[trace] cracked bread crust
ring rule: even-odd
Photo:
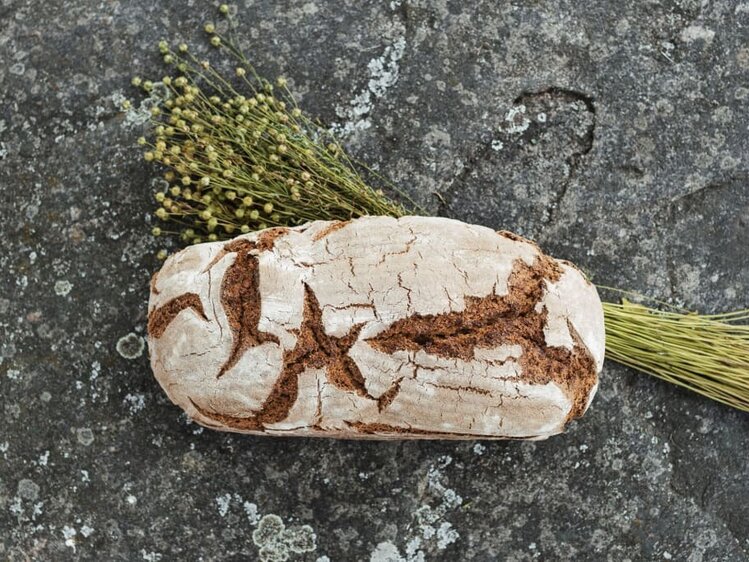
[[[573,265],[545,256],[535,244],[513,234],[441,218],[409,217],[367,217],[345,222],[318,221],[293,229],[271,229],[238,237],[234,241],[193,246],[169,258],[152,282],[149,306],[149,347],[153,371],[170,398],[199,423],[213,428],[246,433],[380,439],[493,439],[544,438],[559,432],[588,408],[596,389],[604,351],[603,311],[596,290]]]

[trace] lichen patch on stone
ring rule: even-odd
[[[62,279],[55,282],[54,289],[56,295],[61,296],[67,296],[70,292],[74,286],[70,282],[64,279]]]
[[[118,339],[116,346],[116,350],[124,359],[135,359],[141,357],[145,347],[145,343],[142,337],[132,332]]]

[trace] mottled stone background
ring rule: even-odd
[[[135,148],[137,111],[121,111],[122,96],[141,100],[128,84],[133,73],[159,78],[164,70],[154,45],[162,37],[204,45],[201,23],[215,16],[213,7],[198,1],[0,0],[0,323],[0,402],[0,559],[19,560],[474,560],[748,560],[749,551],[749,417],[611,363],[606,366],[593,409],[564,435],[540,443],[371,443],[268,439],[217,434],[190,424],[165,398],[152,376],[142,347],[148,282],[161,241],[149,237],[155,172]],[[600,283],[630,288],[705,311],[749,306],[749,3],[727,0],[501,2],[496,0],[243,1],[237,15],[244,45],[265,75],[285,74],[307,111],[341,132],[351,152],[389,177],[433,212],[520,232],[556,255],[578,262]]]

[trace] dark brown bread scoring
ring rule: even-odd
[[[236,252],[235,259],[224,275],[221,287],[221,302],[233,335],[232,349],[229,357],[217,374],[218,379],[235,365],[247,349],[268,342],[279,344],[279,340],[275,335],[260,331],[258,327],[261,316],[261,304],[259,270],[257,257],[249,253],[256,248],[255,243],[241,239],[225,245],[224,252]]]
[[[207,320],[199,295],[195,293],[186,293],[169,301],[165,304],[151,312],[148,319],[147,331],[150,337],[157,338],[161,337],[165,331],[167,327],[179,313],[186,309],[193,309],[203,320]]]
[[[503,296],[465,297],[465,310],[434,315],[414,315],[394,322],[388,329],[367,341],[374,348],[389,354],[400,350],[425,352],[442,357],[472,360],[476,348],[491,348],[501,345],[520,345],[522,350],[519,361],[522,371],[518,381],[542,385],[552,381],[567,389],[574,398],[574,404],[567,419],[579,418],[585,410],[588,393],[597,380],[595,364],[590,354],[569,322],[568,326],[575,342],[573,350],[547,346],[544,333],[547,314],[545,310],[537,312],[536,307],[543,297],[546,282],[555,282],[561,277],[561,268],[554,260],[545,256],[540,256],[531,267],[518,259],[508,282],[508,294]],[[467,386],[461,390],[482,390]]]

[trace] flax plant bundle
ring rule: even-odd
[[[293,226],[314,220],[344,220],[365,215],[401,216],[423,212],[400,193],[395,196],[407,202],[408,208],[369,186],[356,171],[360,164],[352,162],[332,135],[301,112],[282,77],[273,83],[258,75],[233,38],[230,24],[222,34],[213,23],[204,25],[212,45],[232,57],[236,64],[233,78],[222,75],[209,61],[197,59],[184,43],[173,49],[165,40],[159,43],[160,52],[175,74],[154,82],[133,77],[132,84],[143,89],[155,103],[150,109],[151,139],[141,137],[138,142],[145,147],[144,159],[160,163],[167,168],[164,178],[169,186],[155,195],[159,206],[155,214],[165,225],[152,228],[153,235],[175,234],[186,244],[233,238],[238,234],[274,226]],[[694,314],[654,301],[656,309],[624,300],[604,303],[608,358],[744,411],[749,411],[749,310],[713,315]],[[231,23],[229,6],[221,5],[219,11]],[[625,296],[638,295],[612,288]],[[167,257],[163,249],[158,257]]]

